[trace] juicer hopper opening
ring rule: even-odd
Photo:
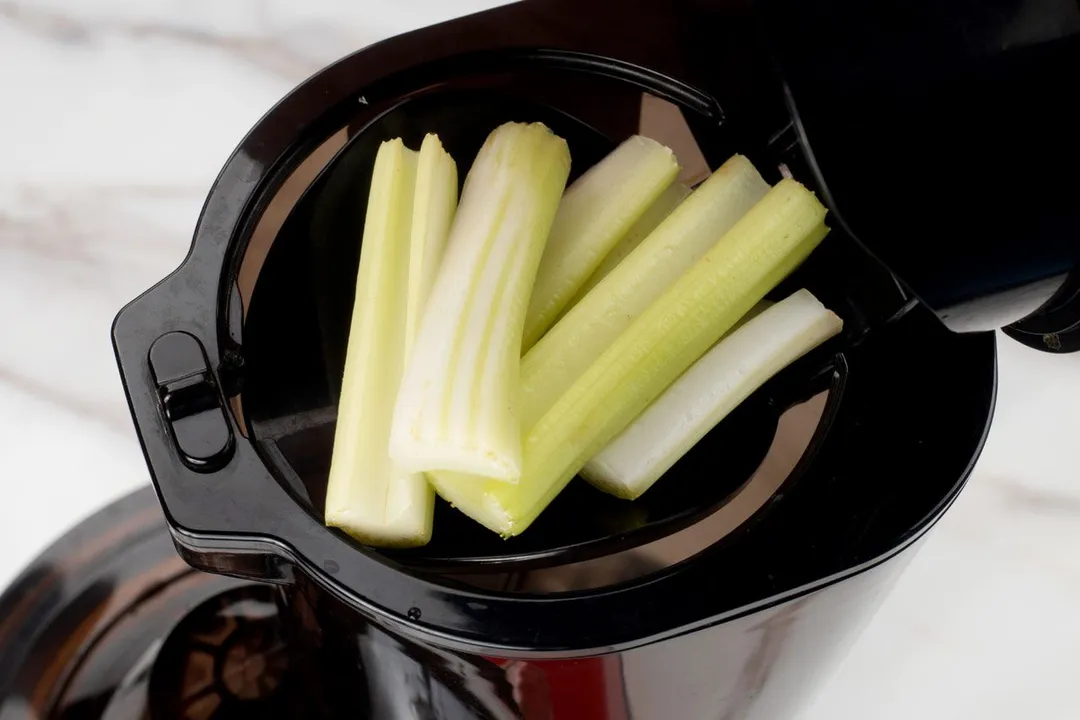
[[[459,183],[488,132],[504,121],[542,121],[567,140],[572,156],[571,181],[627,137],[638,132],[670,145],[679,154],[683,181],[697,185],[735,149],[719,120],[608,77],[537,71],[531,81],[502,85],[490,79],[415,93],[376,112],[365,107],[354,122],[338,131],[301,162],[267,204],[239,262],[234,335],[243,339],[244,385],[229,402],[269,468],[302,508],[321,522],[333,437],[336,406],[356,279],[370,170],[379,143],[394,136],[417,148],[425,132],[436,132],[459,166]],[[522,536],[504,541],[439,500],[433,539],[424,549],[381,552],[387,557],[410,567],[451,572],[493,572],[578,562],[628,550],[685,529],[711,515],[738,494],[762,462],[774,440],[779,416],[790,407],[833,384],[832,345],[801,361],[740,406],[646,494],[634,502],[619,501],[576,479]],[[805,286],[824,297],[835,294],[824,281],[802,273],[775,294]],[[780,179],[780,167],[766,159],[758,167],[771,183]]]

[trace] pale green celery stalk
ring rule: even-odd
[[[715,244],[713,248],[650,307],[598,357],[527,434],[524,449],[524,472],[518,484],[477,481],[475,477],[436,473],[429,476],[438,492],[467,515],[506,537],[522,533],[584,465],[646,409],[648,405],[804,259],[818,245],[828,231],[824,224],[825,209],[814,195],[794,180],[782,180]]]
[[[387,451],[395,396],[405,362],[411,218],[418,157],[397,139],[381,144],[374,165],[366,215],[326,499],[325,516],[327,525],[339,527],[363,542],[377,546],[405,547],[425,544],[430,539],[434,503],[423,476],[404,473],[392,462]]]
[[[635,249],[560,319],[521,360],[521,422],[525,430],[530,429],[582,374],[601,353],[713,246],[748,210],[768,193],[769,187],[746,157],[736,155],[727,161],[692,193]]]
[[[808,290],[802,289],[763,311],[723,338],[653,402],[643,414],[586,464],[581,474],[598,489],[624,499],[635,499],[647,490],[718,423],[763,384],[786,367],[842,330],[842,320],[818,301]]]
[[[524,325],[522,348],[526,351],[543,335],[608,254],[627,234],[647,210],[673,182],[681,169],[673,152],[668,148],[646,137],[636,135],[629,138],[575,181],[564,194],[539,266]]]
[[[632,227],[618,244],[611,250],[564,310],[563,314],[575,305],[605,277],[643,241],[691,193],[691,188],[684,183],[676,182],[667,188]]]
[[[505,123],[489,135],[467,176],[445,254],[420,323],[419,333],[408,359],[396,404],[390,440],[390,457],[413,473],[445,469],[515,483],[522,470],[522,434],[517,410],[521,336],[526,309],[543,249],[568,177],[570,160],[567,144],[542,124]]]
[[[418,331],[422,310],[433,286],[442,260],[457,204],[457,170],[455,162],[444,149],[437,135],[427,134],[424,138],[419,152],[412,214],[406,324],[406,357]]]

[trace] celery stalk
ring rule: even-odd
[[[541,124],[506,123],[490,133],[467,176],[445,254],[428,301],[397,398],[390,438],[390,456],[409,471],[452,470],[515,483],[522,469],[522,437],[517,411],[521,336],[526,310],[540,259],[568,177],[570,158],[566,143]]]
[[[608,254],[676,178],[681,168],[670,149],[646,137],[636,135],[629,138],[575,181],[565,192],[540,263],[524,326],[522,347],[527,350],[546,332],[577,292]]]
[[[595,360],[527,434],[524,445],[524,472],[518,484],[477,481],[476,477],[436,472],[429,476],[439,493],[469,516],[506,537],[522,533],[586,463],[617,436],[674,381],[811,252],[828,232],[824,224],[825,209],[813,194],[792,179],[782,180],[717,242],[710,251],[653,304]]]
[[[408,288],[408,302],[406,316],[406,358],[418,331],[422,309],[433,286],[440,266],[457,204],[457,170],[456,165],[435,134],[429,134],[424,137],[418,157],[415,192],[412,214]]]
[[[746,157],[735,155],[721,166],[684,201],[635,249],[560,319],[521,360],[521,423],[527,431],[581,375],[602,352],[693,265],[757,202],[768,192],[769,187]]]
[[[619,243],[612,249],[585,283],[564,309],[564,313],[576,304],[638,246],[690,194],[691,190],[689,186],[681,182],[676,182],[668,187],[631,228]]]
[[[645,412],[585,465],[581,475],[599,489],[624,499],[636,499],[650,487],[730,412],[768,380],[787,366],[841,331],[843,324],[840,318],[822,305],[808,290],[802,289],[768,308],[723,338],[650,405]]]
[[[403,473],[390,459],[387,448],[396,389],[402,373],[406,344],[405,319],[407,314],[411,215],[418,156],[397,139],[381,144],[375,161],[367,208],[326,499],[324,521],[371,545],[400,547],[422,545],[430,538],[434,503],[423,476]]]

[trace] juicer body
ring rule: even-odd
[[[291,648],[309,675],[313,709],[326,717],[408,717],[783,718],[793,714],[872,613],[921,538],[957,497],[983,445],[992,413],[996,375],[994,337],[986,332],[954,333],[839,220],[827,240],[783,287],[806,286],[846,321],[843,336],[787,370],[758,392],[637,503],[616,504],[584,488],[577,515],[554,505],[517,541],[478,535],[487,552],[461,564],[461,535],[478,532],[452,511],[438,517],[431,546],[410,553],[367,549],[321,521],[326,471],[362,227],[365,170],[382,138],[436,131],[462,168],[497,120],[542,118],[568,137],[574,162],[586,166],[639,127],[647,105],[678,119],[707,173],[736,151],[747,155],[772,183],[787,171],[820,191],[823,181],[794,123],[782,80],[761,40],[760,18],[751,6],[733,2],[626,3],[628,24],[616,29],[597,5],[542,0],[515,4],[385,41],[344,59],[305,82],[262,119],[229,160],[211,191],[183,266],[121,311],[114,325],[114,345],[135,425],[177,550],[195,569],[275,584]],[[805,444],[765,498],[729,529],[696,549],[664,560],[637,555],[633,572],[561,585],[492,586],[479,577],[513,564],[513,574],[554,573],[593,561],[632,556],[665,533],[691,531],[739,501],[787,410],[824,395]],[[665,510],[659,499],[726,482],[733,484],[707,505],[677,516],[650,536],[639,531]],[[562,553],[514,552],[580,524],[607,533]],[[292,203],[277,206],[295,183]]]
[[[985,437],[993,407],[995,372],[992,336],[948,334],[929,313],[912,310],[891,329],[843,351],[819,414],[809,414],[811,438],[790,473],[785,470],[764,501],[714,542],[668,564],[649,555],[650,544],[591,560],[514,571],[543,578],[531,583],[486,582],[483,573],[441,574],[362,547],[326,528],[278,482],[235,470],[201,475],[186,470],[174,451],[175,465],[154,468],[176,549],[200,570],[274,584],[292,665],[303,673],[311,717],[542,718],[786,718],[803,708],[873,614],[927,533],[959,495]],[[895,381],[878,383],[873,372],[889,369]],[[698,479],[707,483],[712,472],[702,464]],[[167,447],[167,426],[155,431]],[[709,519],[683,531],[697,532]]]
[[[152,491],[148,487],[112,504],[57,541],[0,596],[0,716],[6,720],[40,720],[44,718],[201,718],[216,707],[218,720],[253,716],[269,720],[299,718],[505,718],[606,720],[610,718],[791,718],[824,678],[880,602],[919,544],[843,583],[634,650],[567,657],[502,657],[499,650],[449,651],[434,636],[372,623],[300,576],[293,585],[275,587],[191,571],[173,552]],[[262,670],[248,679],[263,681],[255,687],[227,679],[241,670],[237,664]],[[247,646],[253,658],[229,650]]]
[[[854,577],[798,598],[770,600],[771,604],[642,646],[609,653],[509,654],[497,647],[466,652],[445,647],[437,636],[402,627],[375,624],[304,579],[280,593],[286,636],[307,677],[314,717],[431,718],[441,720],[644,720],[685,719],[776,720],[796,717],[825,681],[882,602],[918,547],[918,543]]]

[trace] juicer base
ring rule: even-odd
[[[251,717],[268,718],[305,717],[293,700],[296,694],[290,686],[290,658],[279,634],[274,587],[202,573],[189,568],[176,554],[154,493],[148,486],[114,503],[71,530],[31,564],[0,598],[0,719],[11,720],[63,719],[68,720],[204,720]]]

